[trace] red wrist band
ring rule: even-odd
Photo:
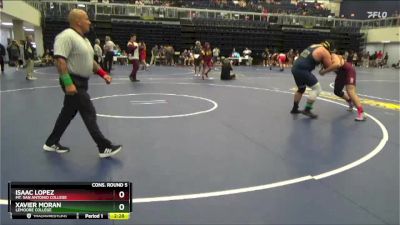
[[[97,72],[98,75],[103,78],[107,75],[107,72],[105,71],[101,68],[99,68]]]

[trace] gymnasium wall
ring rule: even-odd
[[[366,35],[366,51],[368,51],[372,54],[373,52],[381,50],[388,53],[389,57],[388,64],[390,65],[394,63],[397,63],[400,58],[400,35],[399,37],[400,27],[391,27],[389,28],[383,28],[371,29],[363,31]]]
[[[371,55],[372,54],[376,51],[378,51],[380,50],[388,53],[389,58],[388,60],[388,64],[389,66],[393,64],[393,63],[397,63],[400,58],[400,52],[399,54],[400,44],[398,43],[373,43],[371,44],[367,44],[366,49],[366,51],[369,51]]]
[[[375,43],[385,41],[387,41],[399,43],[400,41],[399,33],[400,27],[390,27],[388,28],[381,28],[371,29],[364,31],[367,35],[367,43]]]
[[[8,0],[3,2],[3,7],[2,12],[3,12],[11,16],[21,20],[26,21],[35,26],[41,27],[41,12],[40,12],[32,6],[27,3],[23,1],[18,0],[14,0],[12,1]]]

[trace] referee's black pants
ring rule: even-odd
[[[78,93],[71,95],[65,95],[64,100],[63,107],[57,119],[53,130],[46,142],[46,146],[50,146],[54,144],[59,143],[61,137],[75,115],[79,112],[91,136],[96,143],[99,149],[109,147],[112,143],[107,139],[105,138],[99,129],[96,118],[96,112],[94,107],[87,92],[88,88],[88,79],[73,75],[70,75],[77,89]],[[65,93],[65,90],[63,84],[60,85]]]

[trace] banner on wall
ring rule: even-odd
[[[398,14],[400,9],[398,1],[383,0],[379,1],[369,1],[349,0],[345,0],[341,2],[340,15],[346,18],[351,19],[383,19],[387,17],[392,17]]]

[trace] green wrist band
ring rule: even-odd
[[[73,82],[69,74],[67,73],[68,74],[64,74],[60,76],[60,78],[62,82],[64,85],[65,86],[69,86],[73,84]]]

